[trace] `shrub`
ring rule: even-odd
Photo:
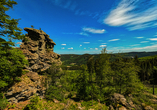
[[[0,47],[0,78],[1,76],[0,83],[0,89],[5,88],[5,87],[10,85],[17,81],[19,81],[21,80],[17,77],[19,77],[23,74],[23,70],[22,70],[26,64],[27,65],[28,65],[28,61],[26,60],[24,55],[23,55],[22,51],[17,49],[13,48],[9,50],[6,50],[2,47]]]
[[[6,108],[8,104],[8,102],[6,98],[2,96],[4,96],[1,92],[0,94],[0,109],[2,110]]]

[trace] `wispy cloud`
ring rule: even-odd
[[[56,5],[57,6],[59,6],[63,8],[68,9],[72,11],[74,11],[76,9],[77,5],[77,3],[72,0],[47,0],[49,1]]]
[[[61,33],[64,34],[75,35],[79,35],[88,36],[90,35],[85,32],[81,32],[79,33]]]
[[[157,38],[149,38],[149,40],[153,41],[157,41]]]
[[[79,47],[83,46],[81,45],[81,43]]]
[[[150,41],[148,41],[142,41],[139,43],[146,43]]]
[[[134,38],[141,39],[145,37],[143,37],[136,37]]]
[[[94,34],[102,34],[106,32],[106,30],[104,29],[97,29],[89,27],[85,27],[81,29],[85,32],[86,32]]]
[[[107,46],[108,45],[101,45],[98,47],[102,47],[103,48]]]
[[[89,44],[91,42],[82,42],[85,44]]]
[[[90,35],[84,32],[82,32],[78,33],[78,34],[86,36],[88,36]]]
[[[73,47],[69,48],[67,48],[73,50]]]
[[[60,45],[66,46],[66,44],[62,44]]]
[[[125,26],[130,30],[134,30],[143,29],[151,27],[153,27],[157,26],[157,20],[156,22],[157,16],[157,1],[155,0],[137,0],[121,0],[121,2],[116,6],[118,7],[114,7],[106,18],[103,18],[102,22],[111,26]]]
[[[110,50],[108,51],[119,52],[117,51],[125,52],[129,52],[133,51],[131,52],[136,51],[138,52],[143,51],[156,51],[157,45],[157,44],[154,45],[142,47],[137,47],[125,49],[124,47],[124,49],[120,49],[119,47],[114,50]]]
[[[110,40],[109,41],[109,42],[113,41],[117,41],[121,39],[112,39]]]
[[[64,47],[60,49],[66,49]]]

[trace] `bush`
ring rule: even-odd
[[[65,99],[64,96],[64,90],[61,88],[54,86],[51,85],[46,92],[46,96],[45,94],[46,98],[46,99],[51,100],[56,99],[60,101],[63,101]]]
[[[4,95],[1,93],[0,94],[0,109],[2,110],[6,108],[8,104],[8,102],[6,98],[5,97],[3,98]]]
[[[23,55],[22,51],[17,49],[13,48],[7,50],[2,47],[0,47],[0,89],[5,88],[5,87],[10,85],[17,81],[20,81],[18,77],[19,77],[23,74],[23,70],[22,70],[26,64],[27,65],[28,65],[28,61],[26,60],[24,55]]]
[[[24,109],[25,110],[38,110],[38,103],[40,99],[39,96],[35,95],[35,96],[31,98],[30,102],[31,103],[27,105]]]

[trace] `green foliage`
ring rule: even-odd
[[[110,92],[106,92],[109,91],[106,89],[110,89],[107,87],[112,87],[113,79],[112,81],[113,73],[113,72],[110,66],[110,61],[109,61],[110,59],[110,55],[106,53],[106,48],[104,48],[99,56],[100,57],[96,60],[95,65],[96,78],[96,82],[99,88],[99,96],[100,98],[103,97],[103,94],[107,94],[106,95]]]
[[[9,104],[7,100],[1,92],[0,94],[0,109],[2,110],[6,108],[8,104]]]
[[[26,60],[25,61],[24,56],[21,51],[14,48],[9,47],[11,46],[14,46],[14,42],[12,42],[13,39],[24,40],[24,39],[26,40],[24,35],[21,33],[22,29],[21,29],[17,26],[18,24],[19,19],[11,19],[11,17],[6,14],[6,10],[7,11],[11,8],[13,8],[13,4],[14,5],[18,4],[14,1],[12,0],[1,0],[0,5],[0,28],[1,28],[0,32],[0,36],[2,36],[3,36],[3,38],[1,37],[0,40],[0,89],[4,88],[9,85],[15,82],[15,81],[19,81],[18,77],[22,75],[22,69],[24,66],[24,65],[28,64]],[[4,37],[7,37],[8,39],[8,41],[4,39]]]
[[[0,38],[0,46],[9,47],[9,45],[10,45],[14,46],[14,42],[13,44],[12,39],[16,39],[20,40],[21,39],[25,39],[25,37],[22,33],[21,31],[23,30],[21,29],[18,27],[17,27],[19,19],[11,19],[11,17],[6,14],[6,10],[7,11],[11,8],[13,8],[13,4],[14,5],[18,4],[14,1],[12,0],[2,0],[0,3],[0,26],[1,30],[0,31],[0,35],[4,37],[8,37],[9,38],[8,40],[10,41],[7,41],[2,38]]]
[[[31,98],[30,102],[31,103],[27,105],[24,109],[25,110],[39,110],[37,109],[41,107],[38,106],[39,99],[40,100],[39,96],[35,95]]]
[[[53,100],[54,98],[61,101],[64,100],[65,89],[66,88],[62,87],[61,79],[60,81],[61,77],[63,77],[64,73],[60,70],[60,66],[57,66],[55,63],[53,64],[52,65],[49,69],[48,68],[46,72],[48,77],[50,78],[48,79],[47,80],[48,83],[46,84],[49,86],[46,92],[46,98],[49,100]]]
[[[77,91],[77,95],[76,95],[79,99],[83,100],[81,99],[85,100],[88,100],[89,98],[90,91],[91,89],[89,87],[89,81],[88,83],[89,79],[89,75],[87,71],[87,66],[86,65],[82,65],[82,67],[81,65],[82,71],[79,75],[77,79],[77,85],[76,83]]]
[[[66,98],[64,98],[65,90],[64,89],[60,87],[54,86],[51,85],[47,91],[46,92],[46,99],[51,100],[56,99],[60,101],[62,101]]]
[[[114,75],[113,79],[114,85],[116,89],[116,91],[120,92],[118,93],[122,93],[125,94],[123,93],[129,94],[133,92],[138,91],[136,90],[140,87],[138,86],[141,85],[139,80],[138,77],[137,73],[139,70],[138,66],[135,65],[134,60],[130,59],[128,59],[124,60],[121,56],[117,56],[117,60],[116,61],[112,63],[112,68],[114,71]]]
[[[28,61],[26,60],[24,54],[23,56],[22,51],[14,48],[11,49],[6,51],[3,47],[0,47],[0,78],[1,76],[0,83],[0,89],[5,87],[9,85],[14,83],[15,81],[19,81],[21,80],[17,77],[19,77],[23,74],[23,70],[22,70],[26,64],[27,65],[28,65]]]
[[[32,26],[31,24],[31,28],[34,28],[33,24]]]

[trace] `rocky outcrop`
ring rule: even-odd
[[[43,98],[46,90],[45,85],[45,80],[46,76],[38,74],[40,72],[47,70],[54,62],[56,66],[57,66],[61,65],[60,56],[60,55],[53,52],[54,45],[56,45],[53,41],[53,40],[49,38],[49,35],[48,35],[44,32],[41,30],[39,30],[31,28],[25,28],[23,29],[29,33],[26,35],[27,40],[23,40],[22,43],[18,49],[22,50],[22,51],[26,58],[29,62],[29,66],[26,66],[25,69],[26,70],[29,72],[27,73],[21,77],[22,82],[17,83],[10,88],[8,90],[5,95],[9,102],[12,103],[17,103],[22,102],[28,100],[35,94],[36,94],[42,98]]]
[[[30,99],[32,95],[33,96],[35,94],[41,97],[42,99],[44,96],[44,92],[45,94],[46,88],[44,86],[44,82],[46,77],[38,75],[37,73],[33,72],[31,72],[31,71],[27,73],[21,77],[21,79],[22,81],[18,83],[17,83],[8,90],[5,95],[8,100],[8,102],[13,103],[17,103],[25,101]]]
[[[43,71],[47,69],[51,66],[52,63],[54,63],[61,66],[60,55],[53,52],[54,45],[56,45],[54,41],[53,43],[53,40],[49,38],[49,34],[48,36],[44,31],[31,28],[25,28],[23,29],[29,33],[26,35],[27,40],[23,40],[21,46],[20,44],[20,48],[23,52],[23,53],[26,57],[29,62],[29,66],[26,67],[26,69],[27,69],[34,72],[41,71]]]

